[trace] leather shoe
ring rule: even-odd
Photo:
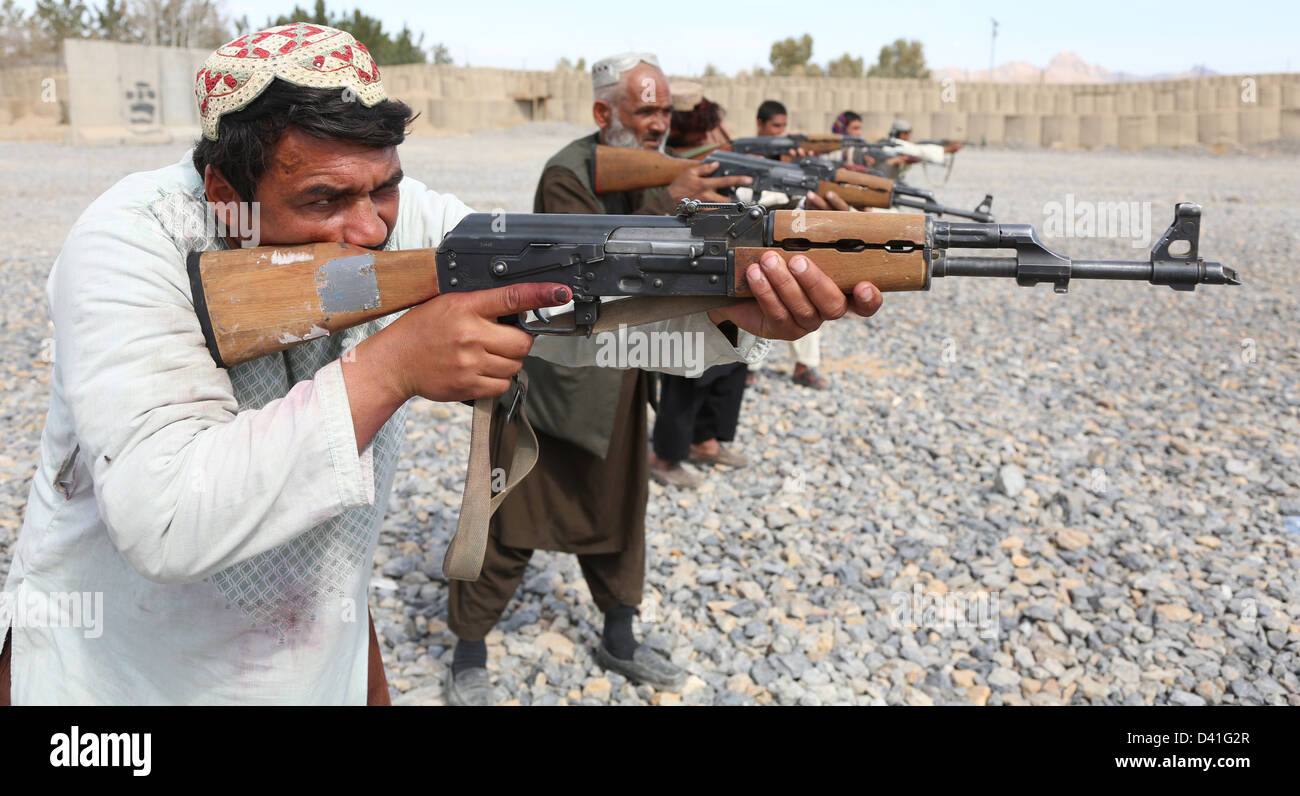
[[[650,475],[655,481],[666,486],[673,486],[681,489],[694,490],[702,483],[700,477],[688,470],[679,463],[671,467],[662,469],[655,467],[652,463],[649,469]]]
[[[737,468],[746,467],[749,463],[748,458],[719,444],[717,452],[713,454],[705,454],[692,450],[689,455],[690,461],[711,464],[719,464]]]
[[[659,690],[679,692],[685,683],[687,673],[642,643],[637,646],[630,660],[618,659],[601,644],[597,646],[596,656],[598,663],[604,668],[617,672],[632,681],[649,685]]]
[[[473,667],[454,674],[449,667],[446,683],[446,700],[448,705],[461,706],[491,706],[494,702],[494,691],[488,669],[480,667]]]

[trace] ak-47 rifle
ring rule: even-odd
[[[209,349],[219,365],[230,366],[414,306],[442,293],[481,290],[528,282],[555,282],[571,287],[576,308],[569,316],[531,321],[522,316],[501,319],[538,334],[589,334],[627,317],[629,325],[722,306],[750,296],[745,271],[767,250],[806,254],[845,291],[868,279],[882,291],[927,290],[935,278],[961,276],[1013,278],[1022,287],[1047,282],[1063,293],[1072,279],[1138,280],[1189,291],[1199,284],[1240,284],[1235,269],[1199,257],[1200,207],[1189,202],[1176,205],[1174,221],[1143,261],[1075,260],[1047,249],[1030,225],[939,221],[926,215],[811,211],[768,211],[758,205],[685,201],[676,216],[470,214],[448,233],[437,250],[376,251],[339,242],[190,253],[188,263],[193,299]],[[1012,250],[1012,256],[969,256],[960,249]],[[672,297],[700,297],[688,310]],[[641,297],[604,304],[601,299],[615,296]]]
[[[892,180],[892,191],[890,197],[890,207],[904,207],[919,209],[928,214],[940,216],[949,215],[986,223],[996,221],[991,211],[992,194],[986,194],[982,201],[972,210],[964,210],[942,204],[938,201],[933,192],[904,183],[900,180]],[[864,175],[860,172],[840,169],[833,164],[816,158],[802,158],[794,161],[794,165],[798,165],[815,174],[824,175],[839,175],[842,170],[851,176],[847,179],[859,179]],[[877,175],[868,174],[864,176],[888,179]]]
[[[750,137],[733,139],[729,142],[703,145],[679,151],[678,156],[695,159],[701,158],[714,151],[720,150],[773,159],[787,155],[792,150],[799,149],[812,154],[823,154],[850,147],[871,146],[869,142],[858,137],[829,134],[821,135],[790,134],[782,136]]]
[[[792,135],[741,138],[735,139],[726,148],[737,154],[754,155],[767,158],[776,158],[786,154],[792,149],[801,149],[808,153],[823,154],[854,146],[863,146],[869,144],[863,139],[851,136],[829,135],[812,135],[790,134]]]
[[[701,162],[721,164],[710,176],[748,176],[756,198],[764,191],[778,192],[796,199],[810,190],[823,196],[832,191],[854,208],[914,207],[933,213],[946,213],[985,222],[994,221],[990,211],[992,199],[991,194],[972,212],[940,205],[931,193],[879,176],[842,168],[815,158],[803,158],[790,164],[723,151],[713,151]],[[595,145],[593,164],[593,185],[597,194],[636,190],[669,185],[682,172],[702,164],[698,161],[672,157],[653,151],[632,148]]]

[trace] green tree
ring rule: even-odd
[[[439,42],[431,50],[431,62],[435,65],[453,65],[454,62],[450,50],[443,43]]]
[[[718,67],[711,63],[707,63],[702,74],[703,77],[719,77],[724,76],[722,71]]]
[[[930,79],[930,71],[926,68],[922,45],[920,41],[907,41],[901,38],[888,45],[881,48],[877,63],[868,70],[868,77],[909,78]]]
[[[808,33],[797,39],[790,37],[772,44],[769,58],[772,68],[772,74],[780,76],[802,74],[806,73],[812,56],[813,40]]]
[[[423,33],[417,40],[406,25],[396,34],[390,34],[384,30],[380,20],[355,9],[349,14],[332,15],[328,11],[323,0],[317,0],[311,13],[297,6],[289,13],[268,21],[268,26],[283,25],[298,21],[331,26],[344,30],[365,44],[380,67],[411,63],[427,63],[430,55],[423,50]],[[450,53],[440,44],[434,47],[434,63],[451,63]]]
[[[126,42],[135,41],[136,37],[129,24],[126,4],[117,0],[106,0],[104,7],[95,9],[94,14],[94,28],[97,38],[111,41]]]
[[[36,0],[35,17],[44,36],[57,48],[64,39],[73,38],[86,38],[91,34],[90,15],[84,3],[78,0]]]
[[[827,64],[827,76],[833,77],[861,78],[865,71],[864,61],[862,57],[854,58],[846,52],[838,59]]]

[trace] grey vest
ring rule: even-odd
[[[553,364],[534,357],[527,357],[523,364],[529,380],[527,403],[528,418],[536,429],[551,436],[566,440],[603,459],[607,454],[624,375],[623,371],[610,368],[588,367],[571,368]],[[606,214],[624,214],[630,212],[630,196],[626,193],[595,195],[593,183],[593,146],[597,141],[597,133],[572,141],[546,162],[542,173],[556,165],[573,173],[579,181],[600,203]],[[542,212],[540,184],[533,212]]]

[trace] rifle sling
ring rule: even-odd
[[[511,412],[507,421],[516,427],[516,447],[504,453],[506,476],[505,488],[493,495],[490,453],[490,430],[493,410],[498,398],[481,398],[474,402],[466,478],[456,531],[448,547],[443,564],[444,577],[455,580],[476,580],[480,575],[485,555],[491,517],[509,494],[535,466],[540,451],[537,437],[528,419],[521,395],[515,411]],[[743,300],[729,295],[633,298],[602,304],[600,317],[593,326],[592,332],[617,331],[620,325],[632,326],[689,315],[731,305]],[[552,318],[563,323],[570,313]]]
[[[536,435],[527,419],[524,407],[519,406],[507,421],[516,428],[516,444],[507,454],[506,479],[504,489],[493,495],[490,453],[490,427],[496,398],[479,398],[474,403],[467,473],[456,532],[449,545],[443,563],[443,575],[452,580],[477,580],[483,567],[491,517],[509,494],[533,468],[538,458],[539,448]]]

